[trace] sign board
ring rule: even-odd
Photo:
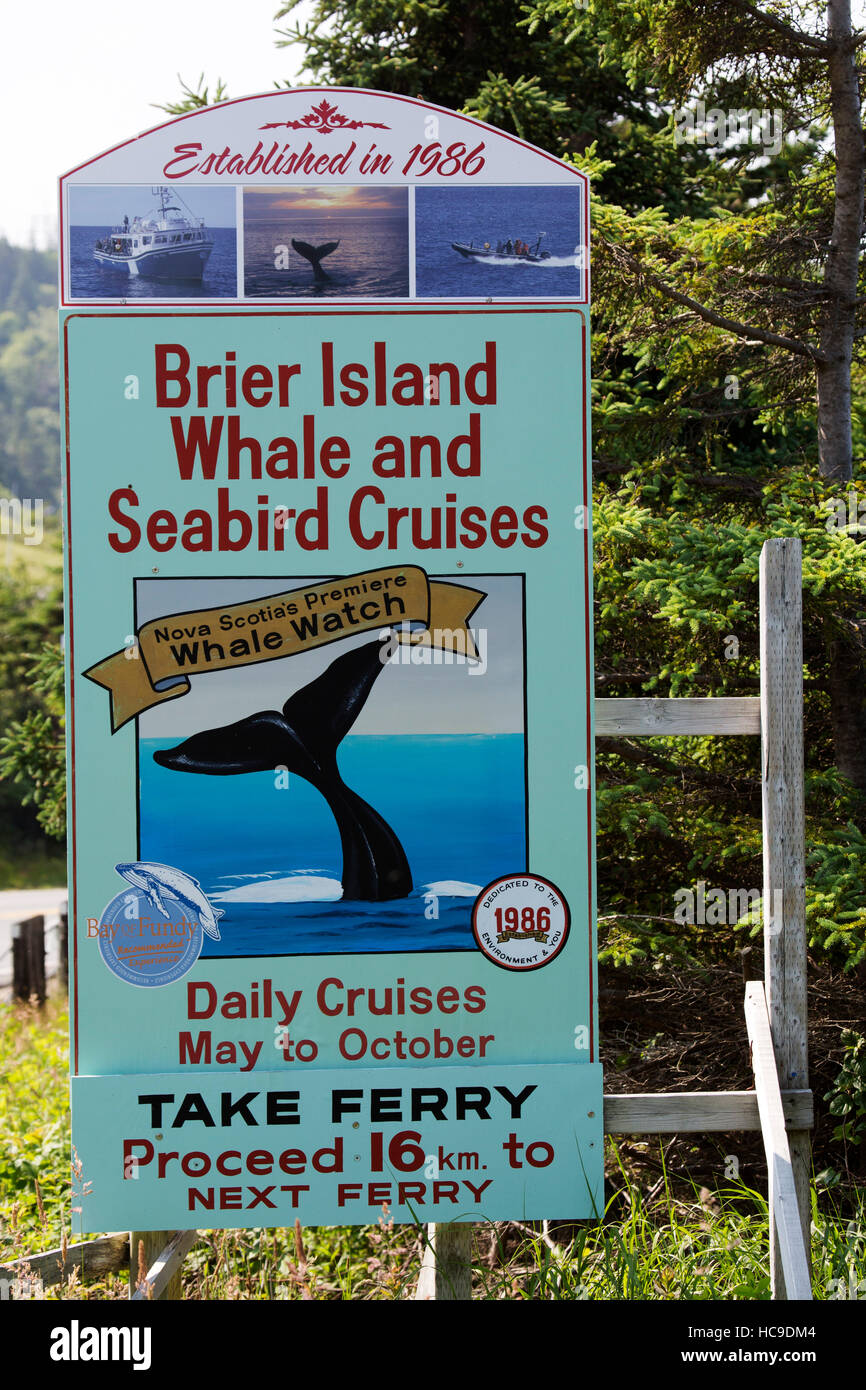
[[[82,165],[62,179],[61,332],[66,400],[73,1126],[80,1230],[369,1222],[388,1212],[397,1222],[591,1216],[602,1204],[602,1085],[597,1053],[594,958],[587,186],[581,173],[507,134],[425,103],[358,90],[295,89],[228,103],[174,120]]]

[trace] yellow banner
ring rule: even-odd
[[[419,641],[478,658],[467,623],[485,595],[479,590],[428,578],[424,570],[415,566],[394,566],[331,580],[238,604],[173,614],[149,621],[138,631],[136,644],[118,651],[88,669],[83,674],[110,692],[112,733],[148,708],[190,692],[189,676],[288,657],[363,632],[395,628],[404,623],[424,624],[422,634],[399,633],[400,641]]]

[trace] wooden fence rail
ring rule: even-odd
[[[788,1133],[785,1125],[764,987],[761,982],[752,982],[746,987],[745,1010],[768,1168],[771,1211],[773,1231],[777,1243],[787,1299],[811,1300],[809,1244],[802,1230]]]
[[[758,697],[644,698],[599,697],[595,701],[595,737],[642,736],[693,736],[759,734],[761,730],[761,702]]]
[[[94,1280],[125,1269],[129,1266],[130,1232],[124,1232],[104,1236],[40,1253],[22,1257],[12,1262],[0,1265],[0,1279],[12,1285],[13,1289],[20,1283],[25,1291],[29,1279],[37,1280],[46,1286],[53,1286],[63,1282],[76,1271],[82,1282]]]

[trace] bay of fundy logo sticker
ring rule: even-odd
[[[108,969],[125,982],[142,987],[167,985],[183,978],[197,961],[202,948],[204,931],[219,940],[218,919],[223,913],[213,908],[203,893],[197,880],[170,866],[146,863],[121,863],[115,868],[132,886],[112,899],[106,906],[99,919],[88,918],[88,937],[97,936],[101,956]]]
[[[551,882],[537,875],[517,874],[493,880],[479,895],[473,908],[472,927],[478,947],[495,965],[514,971],[531,971],[551,962],[566,942],[570,925],[570,912],[564,896]]]

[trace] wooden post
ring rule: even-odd
[[[58,931],[59,935],[59,976],[62,990],[68,991],[68,907],[60,915]]]
[[[136,1288],[130,1285],[130,1301],[167,1300],[179,1301],[182,1297],[181,1282],[181,1271],[183,1259],[199,1237],[196,1229],[159,1233],[146,1233],[151,1237],[163,1236],[165,1245],[157,1251],[147,1269],[146,1277],[138,1280]],[[146,1234],[137,1233],[140,1238]]]
[[[424,1251],[419,1279],[415,1295],[415,1300],[462,1301],[471,1300],[471,1248],[473,1225],[466,1223],[430,1223],[427,1227],[427,1244]]]
[[[801,542],[797,537],[765,541],[760,558],[760,635],[765,975],[766,999],[780,1089],[797,1090],[808,1088],[806,969],[804,799],[804,756],[803,751]],[[790,1132],[789,1141],[794,1180],[807,1254],[810,1248],[810,1151],[808,1130]],[[772,1298],[787,1297],[774,1215],[776,1175],[770,1167],[770,1255]]]
[[[34,996],[40,1005],[45,1004],[46,994],[44,927],[44,920],[41,915],[17,923],[12,943],[13,953],[13,997],[27,1003]]]
[[[176,1235],[176,1231],[132,1231],[130,1235],[129,1298],[132,1299],[137,1293],[139,1283],[159,1258]],[[172,1276],[161,1290],[154,1288],[153,1299],[161,1301],[181,1301],[182,1295],[180,1265],[178,1265]]]

